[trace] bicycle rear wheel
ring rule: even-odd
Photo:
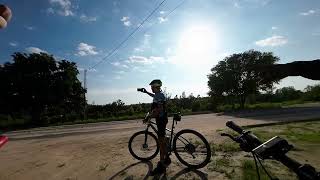
[[[144,161],[150,160],[154,158],[159,152],[159,146],[158,141],[155,135],[152,133],[148,131],[141,131],[134,133],[130,139],[128,145],[129,151],[133,157],[139,160]]]
[[[189,129],[185,129],[180,131],[179,131],[174,138],[173,142],[174,152],[178,160],[183,164],[189,167],[190,168],[196,169],[201,168],[205,166],[209,163],[211,156],[211,151],[210,146],[206,139],[199,132]]]

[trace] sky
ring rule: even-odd
[[[162,0],[107,0],[103,1],[69,0],[0,0],[0,4],[7,4],[13,12],[13,16],[7,28],[0,30],[0,65],[12,60],[11,55],[15,52],[37,53],[46,52],[53,55],[58,59],[65,59],[76,62],[80,73],[79,80],[83,82],[83,69],[89,69],[87,75],[87,92],[88,103],[105,104],[121,99],[127,104],[152,101],[150,97],[135,90],[144,87],[151,91],[148,85],[153,79],[162,79],[163,87],[172,97],[182,93],[206,96],[208,91],[207,82],[210,69],[225,57],[234,53],[239,53],[252,49],[263,51],[270,51],[280,58],[280,63],[286,63],[298,60],[307,60],[320,59],[319,49],[320,35],[320,0],[314,0],[198,0],[167,0],[160,7],[123,46],[108,58],[105,57],[138,26]],[[307,85],[320,83],[300,77],[289,77],[282,80],[276,87],[293,86],[297,89],[303,90]]]

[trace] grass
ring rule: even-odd
[[[216,144],[211,144],[212,152],[221,152],[228,153],[237,152],[241,151],[241,150],[238,144],[237,144],[233,142],[226,142],[222,143]]]
[[[293,123],[282,125],[277,125],[269,127],[263,127],[251,129],[252,132],[260,138],[264,140],[265,140],[269,139],[275,135],[275,131],[276,131],[277,135],[284,138],[288,139],[288,140],[298,144],[303,143],[312,143],[319,144],[320,146],[320,123],[316,121],[311,121],[313,122],[303,122]]]
[[[3,131],[8,131],[26,129],[38,127],[45,127],[54,126],[69,125],[78,124],[97,123],[102,122],[119,121],[128,120],[143,119],[145,116],[145,114],[137,114],[129,116],[130,115],[115,117],[99,118],[95,119],[91,118],[84,120],[78,119],[78,120],[63,122],[58,122],[40,125],[32,125],[30,117],[29,119],[13,119],[7,116],[1,115],[0,116],[0,129]],[[205,111],[191,112],[191,110],[184,110],[181,115],[187,115],[208,114],[213,112],[211,111]],[[171,117],[170,115],[169,113],[169,117]]]
[[[258,178],[257,172],[256,169],[254,160],[243,160],[242,163],[242,179],[245,180],[257,180]],[[268,180],[270,179],[264,171],[260,168],[259,167],[260,179],[263,180]]]
[[[235,173],[234,167],[231,166],[232,163],[230,158],[225,157],[219,157],[221,158],[217,158],[216,160],[209,163],[207,168],[209,171],[213,171],[218,172],[224,174],[227,178],[232,179],[234,179]]]
[[[279,136],[285,139],[296,148],[288,153],[288,156],[303,164],[304,163],[310,164],[316,168],[319,172],[320,156],[320,119],[306,122],[298,122],[261,127],[249,128],[248,130],[252,131],[258,138],[265,141],[275,136]],[[239,145],[226,138],[223,142],[216,144],[211,143],[211,147],[215,152],[213,161],[209,163],[208,168],[209,171],[215,171],[223,174],[229,179],[240,179],[249,180],[258,179],[254,161],[250,154],[242,152],[238,146]],[[297,179],[296,175],[290,170],[279,162],[272,160],[266,160],[262,162],[273,178],[286,179]],[[260,173],[261,179],[269,179],[262,169],[260,168]],[[221,130],[224,132],[228,132],[230,130]]]
[[[279,102],[263,102],[251,104],[245,104],[244,109],[277,109],[282,108],[295,107],[302,104],[311,103],[311,101],[306,101],[299,99],[298,100],[294,100]],[[217,107],[217,111],[219,112],[226,111],[238,110],[240,109],[240,105],[239,104],[235,104],[233,107],[231,104],[223,104],[225,105],[220,105]]]

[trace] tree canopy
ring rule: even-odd
[[[261,52],[253,50],[250,50],[245,52],[231,55],[227,57],[222,61],[219,62],[216,66],[211,69],[211,74],[208,75],[209,96],[214,97],[218,99],[222,97],[228,97],[235,98],[238,100],[241,107],[244,107],[246,97],[250,94],[254,94],[260,90],[266,90],[272,88],[273,83],[278,81],[272,80],[266,81],[264,74],[256,70],[256,66],[257,67],[264,65],[269,65],[273,64],[278,61],[279,61],[279,57],[274,56],[272,52]]]
[[[46,113],[63,114],[67,112],[80,112],[85,102],[84,95],[85,91],[77,77],[79,73],[76,66],[76,63],[65,60],[58,61],[51,55],[44,53],[33,53],[31,54],[19,53],[12,54],[13,62],[8,62],[0,67],[0,80],[2,84],[0,91],[0,112],[11,114],[14,118],[14,113],[23,111],[29,113],[32,118],[33,123],[38,124],[41,122]]]

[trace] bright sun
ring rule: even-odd
[[[180,60],[185,64],[187,64],[202,63],[198,60],[205,61],[210,55],[215,50],[217,41],[216,35],[214,29],[210,26],[192,26],[184,31],[181,35],[178,44],[177,51],[177,55]]]

